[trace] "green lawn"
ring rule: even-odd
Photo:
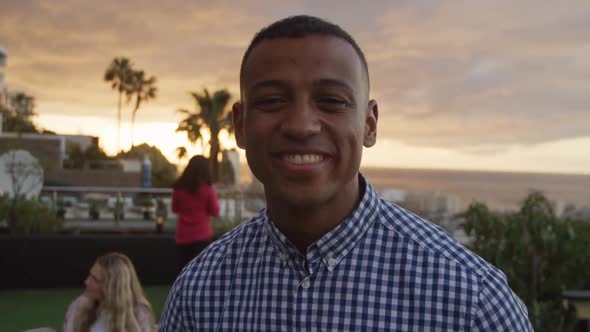
[[[18,290],[0,291],[0,315],[3,317],[0,320],[0,331],[20,331],[40,327],[51,327],[61,332],[64,315],[69,303],[83,291],[82,287],[76,289],[50,289]],[[159,319],[169,288],[167,287],[145,287],[146,295],[153,307],[157,320]]]

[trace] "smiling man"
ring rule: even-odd
[[[376,101],[369,99],[369,75],[365,57],[355,41],[338,26],[311,16],[295,16],[276,22],[262,30],[255,36],[243,58],[241,70],[241,100],[234,105],[233,113],[238,145],[245,150],[252,173],[264,184],[267,208],[214,243],[184,269],[171,290],[160,324],[162,331],[321,331],[387,330],[392,331],[531,331],[525,306],[509,288],[501,272],[457,243],[438,227],[382,199],[359,172],[363,147],[372,147],[376,142],[378,107]]]

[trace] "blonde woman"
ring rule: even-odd
[[[64,331],[69,332],[136,331],[155,331],[155,318],[150,304],[146,298],[131,260],[123,254],[114,252],[98,257],[91,268],[85,282],[86,287],[84,293],[72,302],[67,311],[64,323]]]

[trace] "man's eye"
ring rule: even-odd
[[[265,98],[262,98],[254,100],[252,104],[254,107],[259,109],[269,111],[276,110],[283,106],[286,102],[283,98],[279,97],[269,97]]]
[[[330,97],[322,97],[324,98],[319,98],[317,99],[317,103],[321,109],[327,110],[330,111],[343,110],[348,108],[352,105],[348,101],[340,98]]]

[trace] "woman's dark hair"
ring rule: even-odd
[[[174,182],[173,187],[175,189],[181,189],[191,193],[197,191],[200,185],[203,183],[211,184],[211,179],[210,164],[208,159],[201,155],[195,155],[190,159],[188,164],[180,177]]]

